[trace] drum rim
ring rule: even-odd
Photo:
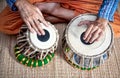
[[[30,36],[30,30],[28,28],[26,34],[25,32],[27,39],[27,40],[29,44],[29,46],[35,50],[40,51],[52,50],[50,49],[53,48],[56,46],[57,47],[59,39],[59,36],[58,31],[55,27],[54,25],[49,22],[48,22],[53,29],[55,30],[56,36],[56,40],[54,44],[50,47],[45,49],[40,49],[34,45],[31,41]]]
[[[109,47],[108,45],[108,49],[107,47],[105,51],[100,53],[96,55],[88,56],[90,55],[84,55],[80,53],[79,53],[73,48],[69,42],[70,42],[68,38],[68,30],[70,26],[73,21],[81,16],[90,15],[97,16],[97,14],[89,13],[84,13],[86,14],[81,14],[73,18],[68,24],[65,30],[65,36],[66,42],[72,51],[72,52],[77,54],[81,56],[81,55],[88,58],[94,57],[92,58],[97,57],[98,57],[102,55],[106,52],[110,50],[110,49],[113,45],[114,41],[114,33],[112,28],[110,24],[109,22],[108,25],[111,31],[111,41]]]

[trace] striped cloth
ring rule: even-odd
[[[98,16],[102,18],[106,19],[110,21],[113,21],[113,16],[117,8],[119,1],[120,0],[103,0],[103,2],[99,11]]]

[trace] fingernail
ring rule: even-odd
[[[45,35],[45,33],[41,34],[44,35]]]
[[[84,40],[87,38],[83,37]]]
[[[34,33],[34,30],[31,30],[31,33]]]
[[[81,26],[81,24],[78,24],[78,26]]]
[[[42,35],[45,35],[45,33],[46,32],[42,31]]]
[[[49,26],[47,22],[46,23],[47,28]]]
[[[37,33],[40,35],[41,37],[41,33]]]
[[[88,43],[88,41],[84,41],[87,43]]]
[[[30,32],[35,33],[33,31]]]

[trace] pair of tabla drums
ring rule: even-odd
[[[108,58],[111,53],[111,49],[113,41],[113,32],[110,25],[108,24],[102,37],[100,40],[95,42],[91,44],[86,44],[82,38],[83,38],[83,34],[87,28],[87,26],[86,25],[78,26],[79,22],[81,21],[88,20],[93,21],[97,19],[96,15],[92,14],[82,14],[72,19],[66,28],[64,35],[63,33],[62,46],[65,58],[69,64],[70,63],[73,66],[79,69],[86,70],[90,70],[95,68],[101,65]],[[57,31],[53,25],[49,23],[50,26],[48,27],[43,26],[44,31],[45,29],[45,34],[44,36],[40,36],[35,33],[36,34],[31,33],[27,28],[28,27],[24,26],[22,27],[17,39],[17,44],[15,48],[15,54],[18,61],[25,65],[32,67],[36,67],[45,65],[46,64],[50,61],[51,61],[54,56],[54,53],[57,48],[59,37],[59,35]]]

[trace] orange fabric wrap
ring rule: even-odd
[[[33,4],[37,2],[56,2],[60,3],[62,7],[74,10],[77,17],[78,14],[89,13],[93,13],[97,14],[99,9],[102,2],[102,0],[97,1],[99,0],[27,0],[32,4]],[[22,20],[20,16],[19,12],[15,12],[11,11],[11,9],[7,6],[0,14],[0,31],[5,33],[8,34],[16,34],[18,33],[21,26],[24,22]],[[120,37],[120,15],[116,12],[114,16],[114,20],[113,24],[112,21],[110,24],[112,25],[115,35],[115,37]]]

